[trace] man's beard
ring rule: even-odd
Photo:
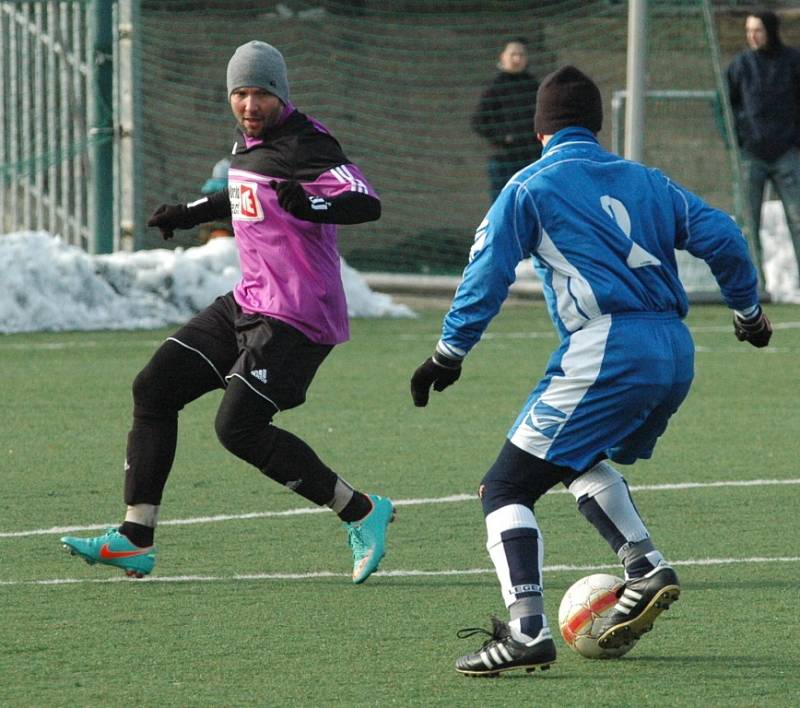
[[[246,126],[242,119],[239,123],[239,127],[242,132],[249,138],[257,139],[259,138],[263,138],[265,134],[269,127],[265,121],[262,126],[259,130],[254,132],[252,129]]]
[[[248,137],[256,139],[264,138],[270,130],[274,128],[279,123],[283,110],[283,106],[281,108],[268,115],[264,115],[262,121],[262,127],[254,134],[247,128],[243,117],[239,122],[239,126],[243,133]]]

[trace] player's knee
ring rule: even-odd
[[[490,476],[487,474],[480,483],[479,494],[484,515],[487,516],[494,511],[503,507],[516,504],[532,507],[533,503],[529,494],[516,485],[505,480]]]
[[[516,469],[504,464],[503,454],[484,476],[480,483],[479,494],[483,510],[485,516],[500,508],[511,505],[521,505],[532,508],[538,496],[523,480]]]
[[[573,472],[567,468],[553,464],[517,447],[507,439],[495,462],[483,478],[479,492],[485,516],[504,506],[518,504],[532,508],[538,499],[550,488],[563,480],[566,475]]]
[[[256,460],[260,461],[269,459],[274,446],[275,428],[271,425],[269,420],[265,420],[261,417],[251,416],[245,414],[236,415],[226,408],[221,406],[215,419],[215,432],[221,444],[230,452],[236,456],[256,464]]]
[[[269,458],[275,443],[275,428],[270,424],[276,409],[254,393],[238,379],[234,377],[224,395],[215,419],[215,432],[222,445],[230,452],[260,467],[263,461]]]
[[[178,410],[180,407],[169,394],[170,390],[169,382],[165,376],[159,373],[158,369],[150,363],[142,369],[133,381],[132,391],[135,408],[155,411],[164,410]]]
[[[220,443],[230,452],[236,455],[245,446],[250,435],[250,430],[239,422],[233,417],[224,415],[222,411],[218,411],[215,421],[215,432]]]

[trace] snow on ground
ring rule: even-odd
[[[766,289],[770,294],[773,302],[800,303],[800,278],[797,260],[800,254],[795,255],[782,203],[777,200],[764,202],[762,210],[762,220],[760,233],[763,251]]]
[[[93,256],[46,233],[25,232],[0,236],[0,333],[41,331],[120,329],[149,329],[182,322],[232,288],[240,275],[234,239],[214,238],[205,245],[192,248],[161,249]],[[350,317],[414,317],[413,311],[384,294],[373,292],[358,272],[342,261],[342,273]]]
[[[240,276],[234,239],[213,239],[203,246],[174,250],[160,249],[92,256],[45,233],[28,233],[0,235],[0,333],[40,331],[119,329],[146,329],[181,323],[231,288]],[[773,302],[800,303],[800,286],[797,266],[782,206],[778,200],[764,203],[761,232],[767,287]],[[343,261],[342,272],[350,317],[413,317],[415,313],[406,306],[394,302],[390,296],[372,291],[362,276]],[[681,275],[689,282],[707,282],[713,287],[707,265],[680,253]]]

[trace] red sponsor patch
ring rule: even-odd
[[[240,206],[240,212],[243,217],[254,217],[258,216],[258,209],[256,201],[257,198],[255,189],[247,185],[242,185],[241,189]]]
[[[231,215],[234,220],[247,221],[254,222],[263,220],[263,210],[259,200],[258,191],[259,187],[256,182],[248,182],[230,181],[228,189],[231,206]]]

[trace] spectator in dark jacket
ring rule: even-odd
[[[538,81],[527,71],[528,61],[527,47],[525,39],[515,39],[507,42],[499,57],[498,67],[500,71],[482,95],[479,105],[472,117],[472,126],[475,132],[487,140],[491,147],[488,168],[491,198],[495,198],[512,175],[541,156],[542,147],[536,137],[533,127]]]
[[[747,18],[745,26],[748,49],[735,56],[727,71],[728,88],[735,121],[738,142],[741,149],[744,182],[751,219],[751,239],[754,249],[754,258],[763,278],[762,250],[759,232],[763,195],[766,182],[771,181],[783,204],[796,256],[800,262],[800,51],[784,45],[780,38],[778,17],[771,11],[752,12]]]

